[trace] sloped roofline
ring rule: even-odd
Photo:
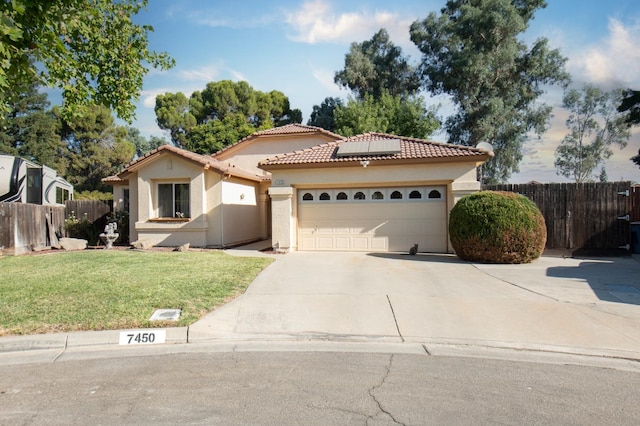
[[[136,160],[128,164],[121,172],[114,176],[106,177],[102,181],[106,183],[115,183],[127,180],[128,176],[148,163],[158,156],[169,152],[177,155],[189,161],[202,165],[203,169],[210,170],[223,174],[227,174],[236,177],[258,182],[269,180],[269,177],[256,174],[218,160],[209,155],[202,155],[171,145],[165,144],[153,150]]]
[[[319,127],[301,124],[297,123],[293,123],[256,132],[244,138],[239,141],[220,150],[211,155],[214,158],[233,149],[242,144],[245,144],[255,139],[266,136],[287,136],[313,134],[323,135],[330,139],[336,140],[345,138],[344,137],[325,129]]]
[[[293,168],[317,166],[330,164],[337,166],[365,160],[405,162],[471,161],[484,162],[493,156],[492,152],[477,148],[432,141],[416,138],[377,132],[368,132],[339,140],[292,152],[276,155],[260,162],[259,167],[266,171],[272,168]],[[351,156],[336,156],[337,147],[344,143],[360,141],[370,141],[378,139],[394,139],[402,141],[402,152],[396,155],[375,154],[373,155],[355,154]],[[438,151],[434,153],[425,152],[415,153],[409,153],[406,144],[417,144],[421,147],[431,147]]]

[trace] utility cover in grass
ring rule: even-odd
[[[149,319],[151,321],[165,321],[169,320],[171,321],[175,321],[179,319],[181,313],[181,309],[157,309]]]

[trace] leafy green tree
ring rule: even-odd
[[[47,0],[13,0],[0,2],[0,116],[9,112],[6,93],[11,86],[24,84],[37,75],[45,85],[57,87],[62,90],[65,110],[72,115],[81,112],[83,106],[94,103],[109,107],[122,119],[129,120],[134,117],[135,107],[133,101],[138,99],[144,76],[148,71],[146,64],[164,69],[172,67],[175,63],[167,54],[148,51],[148,33],[153,30],[152,26],[135,24],[131,18],[148,5],[146,0]]]
[[[504,182],[517,170],[523,156],[522,147],[530,131],[540,134],[546,130],[552,107],[537,103],[545,85],[568,84],[570,78],[564,67],[566,61],[556,49],[549,49],[547,38],[538,38],[530,48],[520,39],[536,11],[546,6],[545,0],[449,0],[439,14],[431,12],[425,20],[413,22],[410,30],[411,38],[423,55],[420,68],[424,87],[432,93],[449,95],[457,107],[457,112],[446,120],[445,126],[451,143],[474,146],[481,142],[491,142],[496,156],[483,166],[483,181],[489,183]]]
[[[135,148],[135,155],[140,157],[157,148],[170,142],[165,139],[157,136],[152,136],[148,139],[141,135],[141,133],[139,129],[132,127],[127,127],[127,140],[133,144]]]
[[[345,56],[345,67],[334,75],[335,83],[352,91],[357,99],[363,99],[368,94],[377,99],[382,96],[385,90],[393,96],[416,92],[420,85],[420,81],[415,69],[409,63],[407,57],[403,56],[401,48],[392,43],[386,30],[381,28],[371,39],[360,43],[352,43],[349,51]]]
[[[336,125],[334,117],[334,112],[337,107],[342,106],[342,101],[340,98],[328,97],[319,105],[314,105],[310,118],[307,123],[309,125],[319,127],[331,131],[335,131]]]
[[[222,120],[218,119],[211,120],[205,123],[197,125],[187,134],[185,144],[185,149],[202,154],[210,154],[220,150],[227,146],[232,144],[253,133],[257,130],[254,126],[247,122],[246,118],[242,113],[227,114]]]
[[[131,161],[135,153],[134,144],[127,140],[128,133],[127,128],[115,125],[115,121],[108,108],[96,105],[85,109],[77,116],[66,118],[54,108],[57,113],[61,123],[61,136],[67,144],[69,151],[69,169],[67,175],[67,180],[74,185],[76,191],[94,191],[109,192],[111,188],[102,183],[100,179],[115,174],[125,164]]]
[[[618,107],[618,111],[623,113],[627,112],[627,122],[631,125],[636,125],[640,124],[640,91],[632,90],[633,89],[628,89],[623,92],[623,96],[620,104]]]
[[[618,112],[627,113],[627,118],[626,120],[629,125],[640,125],[640,91],[628,89],[623,92],[623,97],[621,103],[618,108]],[[640,149],[637,155],[631,158],[632,162],[640,167]]]
[[[380,132],[426,139],[439,127],[439,122],[434,110],[426,108],[422,98],[416,95],[405,97],[398,95],[393,96],[384,90],[379,100],[372,95],[367,94],[363,100],[351,98],[345,106],[338,106],[334,112],[336,132],[345,136],[350,136],[367,132]]]
[[[630,130],[626,120],[626,115],[617,111],[617,106],[621,103],[622,93],[621,89],[610,92],[605,92],[598,88],[587,84],[581,91],[574,89],[566,90],[563,99],[563,105],[570,113],[566,123],[570,133],[565,136],[556,150],[555,166],[558,174],[573,179],[578,183],[585,182],[594,177],[594,171],[613,155],[611,145],[617,145],[621,148],[626,147],[630,134]]]
[[[0,122],[0,153],[19,156],[40,164],[44,164],[57,170],[59,174],[64,176],[68,165],[66,153],[66,146],[58,134],[58,122],[49,107],[49,102],[46,93],[39,93],[39,84],[35,78],[28,84],[21,86],[12,86],[6,94],[9,107],[9,111]]]
[[[155,109],[157,123],[161,129],[168,130],[171,136],[172,142],[179,147],[183,147],[187,132],[197,124],[197,120],[191,110],[189,101],[183,93],[179,92],[177,93],[166,93],[156,97]]]
[[[234,135],[247,135],[259,130],[291,123],[300,123],[303,115],[299,109],[291,109],[288,97],[276,90],[266,93],[255,90],[246,82],[233,82],[229,80],[208,83],[203,91],[195,91],[188,100],[183,93],[167,93],[157,97],[155,110],[158,125],[163,129],[169,130],[172,141],[176,146],[183,147],[202,153],[210,154],[229,144],[237,142]]]

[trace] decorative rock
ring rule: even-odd
[[[88,241],[83,239],[67,238],[59,238],[59,242],[62,249],[67,251],[84,250],[87,248]]]
[[[135,241],[130,244],[133,249],[142,250],[144,250],[152,248],[154,244],[151,241],[147,240],[139,240]]]
[[[183,252],[189,251],[190,245],[190,243],[186,243],[174,249],[174,251]]]

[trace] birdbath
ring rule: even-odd
[[[105,232],[98,235],[105,244],[105,249],[109,249],[113,247],[113,243],[119,236],[119,234],[115,232],[117,228],[117,224],[114,222],[108,223],[105,227]]]

